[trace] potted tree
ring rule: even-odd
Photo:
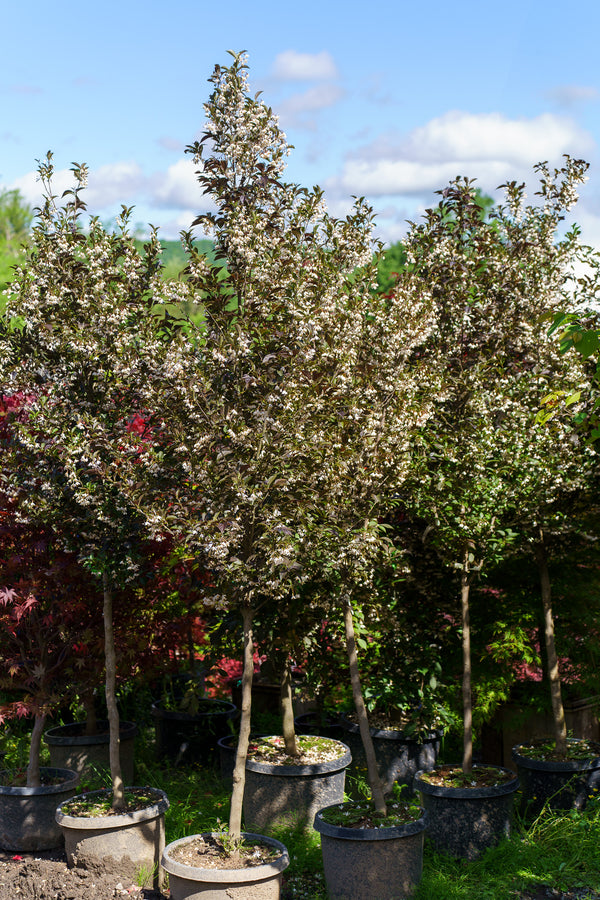
[[[187,435],[186,445],[200,448],[187,462],[192,493],[181,505],[190,551],[211,574],[209,599],[242,618],[244,654],[240,731],[235,762],[229,831],[232,853],[240,859],[241,824],[250,729],[255,619],[270,615],[293,596],[298,569],[293,560],[295,538],[287,522],[298,519],[297,493],[306,467],[301,456],[286,452],[285,438],[301,402],[292,389],[290,404],[285,399],[286,371],[292,360],[303,363],[305,351],[300,332],[302,325],[293,312],[297,256],[304,246],[304,228],[314,214],[315,198],[302,199],[300,190],[278,181],[287,148],[267,107],[247,96],[247,76],[243,58],[236,56],[230,69],[215,68],[214,91],[206,107],[213,156],[202,160],[204,142],[191,148],[202,167],[200,181],[216,203],[218,214],[199,219],[214,229],[216,256],[227,268],[214,268],[195,255],[188,235],[189,276],[205,307],[207,323],[195,367],[189,367],[188,397],[173,414],[193,410],[180,432]],[[309,773],[300,769],[315,765],[315,758],[304,759],[295,736],[289,766],[300,772],[293,783],[300,784]],[[274,222],[269,239],[256,223],[258,214]],[[249,230],[250,251],[239,244],[241,234]],[[171,849],[166,848],[164,865],[172,875]],[[239,118],[233,123],[224,108],[236,108]],[[203,878],[212,882],[215,873],[208,869]],[[208,454],[201,444],[216,449]],[[198,845],[204,847],[205,838],[199,836]],[[247,192],[243,203],[239,190]]]
[[[114,234],[108,234],[96,219],[91,220],[87,234],[79,227],[87,168],[74,165],[75,186],[61,207],[52,191],[53,159],[50,153],[38,168],[45,192],[23,268],[17,269],[2,322],[0,374],[6,395],[25,395],[24,413],[15,425],[9,477],[19,486],[21,506],[32,522],[50,527],[96,579],[101,591],[112,790],[108,793],[109,816],[73,815],[63,806],[57,817],[66,836],[68,862],[91,863],[124,867],[156,871],[164,838],[164,812],[169,802],[161,791],[125,791],[119,759],[119,716],[115,698],[116,660],[113,624],[113,600],[115,592],[136,580],[148,537],[144,515],[127,499],[126,479],[151,480],[156,470],[146,466],[145,451],[161,444],[162,433],[143,403],[142,387],[155,376],[168,381],[164,365],[170,341],[169,321],[161,325],[159,245],[154,235],[142,259],[126,229],[130,211],[124,210]],[[121,828],[111,851],[107,835]],[[145,423],[142,435],[134,426],[139,416]],[[102,830],[103,838],[95,844],[95,835]],[[80,823],[86,837],[73,826]]]
[[[586,163],[567,157],[561,169],[550,169],[545,162],[536,166],[541,204],[524,206],[524,186],[510,183],[506,186],[506,203],[493,213],[487,245],[495,245],[499,237],[498,256],[505,259],[499,306],[512,331],[505,335],[496,355],[496,399],[490,408],[494,415],[498,483],[502,485],[505,522],[519,533],[519,549],[528,549],[538,567],[543,613],[543,632],[554,724],[555,748],[516,747],[513,755],[522,781],[524,805],[536,796],[532,809],[539,810],[547,797],[579,772],[574,793],[557,794],[555,803],[584,805],[588,788],[597,780],[599,745],[576,742],[568,743],[555,641],[548,557],[555,539],[582,529],[581,506],[591,496],[595,466],[594,451],[577,439],[573,420],[565,408],[557,409],[546,426],[537,411],[558,381],[568,391],[571,407],[577,408],[578,398],[589,393],[592,373],[580,359],[567,360],[544,331],[544,317],[554,318],[560,309],[570,312],[586,302],[598,277],[598,258],[580,244],[576,227],[559,238],[557,234],[565,215],[577,200],[577,186],[585,180]],[[483,274],[475,273],[470,285],[489,283],[491,251],[487,249]],[[589,275],[580,278],[576,267],[587,268]],[[524,260],[532,249],[534,254],[524,269]],[[544,792],[542,783],[548,776],[548,788]],[[555,777],[550,772],[557,762]]]
[[[205,191],[210,194],[218,211],[197,220],[213,231],[219,270],[194,253],[190,235],[186,238],[191,256],[188,274],[205,306],[206,325],[198,343],[197,362],[187,370],[186,400],[173,405],[174,432],[184,435],[190,491],[176,508],[188,533],[188,548],[214,578],[208,598],[228,611],[239,610],[243,624],[244,654],[240,731],[234,774],[229,836],[234,845],[242,838],[241,821],[249,742],[255,621],[258,616],[286,615],[301,597],[308,608],[317,599],[302,592],[308,583],[323,592],[327,581],[337,585],[338,610],[358,580],[366,586],[383,542],[376,517],[378,489],[398,470],[398,450],[404,449],[406,429],[398,436],[396,424],[423,416],[425,404],[414,396],[414,384],[394,380],[429,329],[427,295],[412,296],[406,306],[377,299],[370,289],[374,279],[371,210],[360,200],[349,217],[339,221],[325,213],[321,190],[308,191],[280,180],[288,147],[269,108],[248,94],[244,57],[235,54],[232,66],[215,68],[213,93],[207,105],[208,127],[204,139],[192,147]],[[215,881],[214,871],[202,868],[199,855],[194,869],[202,869],[205,883]],[[164,867],[172,875],[171,847],[165,848]],[[383,469],[370,475],[370,462],[376,457]],[[302,626],[313,610],[299,606]],[[342,559],[340,578],[330,571]],[[213,153],[203,159],[208,140]]]
[[[281,734],[259,735],[251,738],[246,765],[244,799],[244,815],[246,823],[251,823],[253,828],[263,830],[282,825],[312,827],[315,813],[328,802],[341,801],[344,795],[346,770],[351,760],[351,755],[347,746],[336,737],[329,735],[296,733],[294,718],[292,688],[292,653],[310,618],[310,610],[300,611],[298,598],[290,598],[286,610],[280,610],[268,644],[268,657],[274,671],[280,672],[279,701],[281,716]]]
[[[469,597],[471,584],[485,563],[501,556],[515,539],[517,484],[526,482],[526,470],[515,465],[523,433],[529,435],[534,418],[530,403],[538,383],[537,348],[541,336],[538,305],[560,285],[564,270],[557,270],[554,237],[567,192],[582,178],[581,164],[570,164],[563,174],[570,189],[556,190],[555,204],[523,211],[520,206],[522,187],[506,185],[507,205],[493,210],[490,222],[484,219],[471,182],[460,178],[443,192],[439,207],[429,211],[426,223],[412,230],[407,243],[408,257],[433,287],[439,310],[439,329],[433,344],[446,360],[446,380],[436,416],[429,422],[422,438],[422,455],[416,454],[415,476],[406,492],[409,516],[423,523],[423,533],[434,545],[446,564],[460,573],[461,625],[463,652],[463,700],[464,744],[462,765],[445,773],[457,780],[456,787],[446,787],[443,772],[417,777],[416,783],[430,809],[437,804],[431,832],[434,841],[457,855],[474,856],[509,829],[512,797],[518,781],[499,771],[498,793],[504,808],[493,829],[476,830],[456,829],[454,817],[467,808],[466,797],[473,797],[471,782],[477,783],[472,758],[472,706]],[[458,791],[446,827],[439,812],[446,791]],[[558,255],[564,263],[573,248],[570,238]],[[521,236],[526,233],[538,233],[538,239],[525,246]],[[491,786],[483,784],[485,804],[489,805]],[[524,268],[536,286],[529,290]],[[487,810],[485,821],[495,821]],[[435,253],[443,245],[444,254]]]
[[[96,771],[110,772],[109,745],[109,723],[97,710],[104,669],[103,626],[100,613],[102,601],[97,582],[82,565],[73,558],[73,568],[78,580],[75,585],[87,602],[79,604],[76,641],[77,663],[70,669],[69,682],[74,720],[54,725],[44,732],[43,739],[48,748],[52,765],[74,769],[84,779]],[[140,599],[130,590],[127,600],[117,612],[115,626],[116,641],[120,654],[119,680],[124,680],[131,673],[134,660],[142,650],[141,639],[138,645],[130,636],[128,640],[122,639],[134,622],[138,622],[142,613]],[[119,755],[125,784],[133,784],[135,739],[138,733],[137,724],[121,719],[119,723]],[[145,610],[151,609],[151,605],[145,600]],[[147,641],[142,648],[147,651]]]
[[[537,357],[536,399],[539,405],[550,401],[549,409],[538,415],[528,443],[517,446],[519,467],[528,471],[528,477],[516,490],[516,518],[538,572],[543,626],[542,632],[553,725],[553,739],[527,742],[513,748],[513,755],[522,783],[523,813],[537,815],[546,803],[556,809],[583,808],[592,790],[600,784],[600,743],[592,740],[568,738],[555,633],[550,561],[575,539],[587,541],[585,508],[596,493],[597,454],[594,443],[585,443],[577,433],[578,419],[584,417],[584,401],[592,391],[594,370],[588,359],[595,349],[592,330],[578,334],[579,323],[597,290],[599,267],[598,255],[579,243],[578,232],[575,227],[557,247],[557,256],[565,276],[562,283],[543,293],[545,317],[554,321],[554,328],[563,327],[562,346],[546,334],[539,340]],[[540,165],[541,195],[559,218],[562,203],[566,209],[577,199],[571,188],[576,172],[582,182],[587,164],[568,160],[563,168],[551,171],[546,164]],[[564,357],[564,350],[581,344],[581,356]],[[587,275],[581,277],[573,268],[573,260],[579,261]],[[568,403],[557,403],[557,383]],[[597,316],[594,310],[588,309],[588,326]]]
[[[549,560],[553,545],[560,543],[560,533],[564,528],[568,533],[578,528],[576,505],[573,496],[569,497],[569,486],[578,491],[576,484],[585,472],[585,463],[578,459],[579,466],[570,468],[574,460],[571,456],[564,467],[563,493],[552,516],[547,519],[550,527],[537,529],[532,549],[540,581],[542,616],[543,650],[547,661],[543,671],[549,692],[552,731],[544,737],[532,737],[512,747],[512,755],[521,783],[521,813],[527,817],[536,817],[546,805],[553,810],[584,809],[589,798],[600,786],[600,742],[590,737],[568,737],[559,660],[555,637],[555,626]],[[552,461],[552,449],[548,448],[544,458]],[[539,522],[543,517],[542,500],[540,496]],[[562,515],[557,511],[560,506],[563,511]]]

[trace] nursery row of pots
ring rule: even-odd
[[[116,872],[135,881],[143,870],[151,881],[162,868],[168,873],[172,900],[191,900],[196,897],[226,898],[250,896],[263,900],[279,897],[282,874],[289,862],[284,845],[257,833],[278,824],[313,826],[320,833],[326,879],[331,900],[367,900],[380,895],[393,900],[409,896],[421,877],[423,841],[426,830],[435,847],[459,858],[473,859],[510,832],[514,796],[521,782],[523,810],[536,815],[547,800],[556,808],[583,808],[589,795],[600,788],[600,747],[597,756],[563,761],[532,759],[529,747],[517,746],[512,752],[519,774],[499,767],[475,766],[469,777],[458,767],[432,765],[415,773],[411,783],[421,800],[411,803],[409,820],[399,824],[347,823],[345,817],[361,806],[355,801],[344,802],[345,774],[352,758],[349,746],[333,739],[317,737],[318,742],[337,752],[332,760],[297,766],[248,759],[244,809],[247,845],[256,842],[269,848],[266,859],[258,865],[236,869],[206,868],[194,863],[199,843],[203,848],[212,838],[208,835],[194,835],[165,846],[164,814],[169,804],[163,791],[131,788],[132,792],[142,792],[143,808],[119,815],[93,815],[88,811],[103,792],[80,795],[72,806],[79,779],[78,772],[52,767],[42,771],[47,783],[38,788],[0,787],[1,815],[0,845],[9,850],[50,849],[65,841],[68,864],[103,869],[112,858]],[[232,742],[220,741],[222,751],[233,756]],[[123,732],[129,741],[133,725],[123,723]],[[82,735],[71,735],[72,740],[81,747]],[[59,735],[63,747],[69,738]],[[268,738],[264,741],[281,742],[281,738]],[[92,742],[93,754],[99,742]],[[85,762],[80,749],[79,763]]]
[[[527,748],[515,747],[513,755],[519,774],[501,767],[475,766],[471,775],[466,777],[459,767],[441,766],[414,773],[413,786],[421,798],[418,802],[392,803],[390,824],[363,823],[360,814],[369,803],[343,800],[345,773],[350,761],[349,747],[338,741],[340,754],[335,760],[311,766],[288,766],[248,760],[244,817],[251,828],[269,829],[274,825],[312,825],[320,833],[326,883],[330,900],[373,900],[374,896],[397,900],[411,896],[422,875],[424,837],[427,832],[435,847],[457,858],[474,859],[510,833],[515,794],[522,778],[524,808],[537,815],[537,804],[530,805],[534,797],[557,808],[583,807],[588,795],[600,785],[600,756],[555,764],[526,756]],[[248,869],[236,870],[240,883],[231,880],[231,870],[220,871],[182,863],[176,855],[210,839],[208,835],[195,835],[166,846],[162,859],[169,876],[173,899],[248,897]],[[245,834],[248,841],[261,840],[278,853],[275,859],[252,869],[253,899],[278,898],[282,873],[288,863],[286,847],[251,831]],[[411,811],[408,820],[399,825],[392,820],[396,806],[404,806]],[[228,753],[234,750],[225,739],[219,743]],[[457,783],[446,783],[453,774]]]

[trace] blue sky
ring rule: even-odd
[[[281,125],[295,149],[288,163],[287,179],[324,188],[329,207],[337,215],[349,209],[351,195],[365,195],[376,210],[379,237],[394,242],[435,198],[434,192],[458,174],[473,178],[489,194],[505,180],[527,181],[533,191],[532,164],[543,159],[559,165],[564,152],[590,161],[590,173],[575,214],[587,241],[600,247],[600,4],[595,0],[581,0],[572,11],[555,0],[505,0],[501,3],[441,2],[307,0],[294,4],[266,1],[213,3],[178,0],[157,4],[135,0],[105,0],[98,4],[58,0],[54,3],[10,3],[3,14],[3,46],[0,67],[0,187],[18,187],[30,203],[40,202],[34,162],[51,149],[58,172],[57,187],[66,187],[70,162],[86,162],[90,168],[88,207],[103,219],[111,218],[122,204],[135,205],[134,222],[155,224],[163,237],[175,237],[205,206],[184,147],[201,135],[210,75],[215,63],[228,64],[227,49],[248,51],[251,83],[280,116]]]

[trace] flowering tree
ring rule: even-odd
[[[81,231],[82,194],[87,175],[85,166],[73,166],[75,184],[61,207],[52,191],[52,158],[50,153],[38,169],[45,191],[45,201],[38,213],[25,264],[16,271],[0,330],[0,375],[4,395],[20,394],[28,398],[21,415],[16,419],[5,474],[8,499],[18,498],[21,516],[51,529],[62,543],[98,580],[102,586],[107,705],[111,732],[110,751],[114,808],[123,809],[124,799],[118,749],[118,712],[115,700],[116,665],[112,607],[114,591],[136,580],[145,534],[145,514],[128,499],[134,485],[145,496],[149,477],[159,478],[168,450],[160,421],[145,405],[144,391],[155,378],[167,386],[172,375],[169,352],[174,331],[164,311],[164,303],[177,299],[173,283],[166,290],[160,279],[159,245],[154,233],[142,258],[127,230],[130,211],[124,208],[115,234],[108,234],[96,219],[91,219],[88,234]],[[145,423],[142,435],[136,425],[140,419]]]
[[[190,233],[184,236],[190,257],[188,281],[205,308],[206,325],[198,334],[195,365],[187,365],[179,386],[184,393],[169,413],[170,431],[181,436],[178,454],[188,471],[187,490],[169,499],[168,515],[186,523],[189,550],[212,575],[211,603],[218,608],[239,610],[244,626],[243,702],[230,821],[230,835],[239,836],[250,719],[254,616],[285,616],[295,603],[297,631],[314,625],[306,587],[332,589],[331,598],[345,608],[349,647],[353,649],[351,598],[369,590],[376,561],[386,549],[377,515],[405,473],[409,431],[427,412],[412,372],[416,348],[425,340],[430,327],[429,295],[423,287],[413,294],[407,286],[392,299],[375,294],[376,260],[370,208],[360,199],[347,219],[335,219],[327,213],[319,187],[311,191],[281,180],[289,147],[269,107],[249,95],[245,57],[235,54],[230,68],[215,67],[204,138],[190,148],[199,167],[199,180],[217,209],[195,220],[215,237],[215,257],[226,265],[219,269],[195,251]],[[358,706],[361,702],[355,655],[352,663]],[[371,756],[373,784],[377,784],[377,771]],[[386,808],[379,789],[378,808]]]
[[[489,560],[503,553],[515,537],[515,527],[523,521],[523,505],[533,479],[541,489],[536,470],[546,486],[545,504],[552,509],[572,474],[571,489],[580,489],[582,458],[570,443],[570,460],[557,458],[556,432],[562,429],[562,446],[567,449],[569,427],[557,423],[554,437],[536,425],[536,414],[550,378],[565,370],[564,362],[546,339],[541,314],[568,299],[567,280],[580,251],[575,231],[558,240],[557,231],[562,217],[576,199],[575,187],[584,177],[585,163],[568,159],[564,168],[551,174],[543,164],[535,168],[540,173],[542,205],[523,207],[524,185],[506,184],[506,203],[492,211],[488,222],[482,219],[471,182],[461,178],[443,191],[440,206],[428,212],[426,223],[413,229],[406,243],[408,261],[432,287],[439,314],[432,345],[446,360],[446,376],[436,413],[421,436],[407,502],[412,515],[423,520],[426,532],[450,567],[460,571],[462,620],[464,741],[463,768],[468,772],[472,765],[472,721],[469,592],[473,578]],[[580,367],[571,367],[571,380],[581,383],[584,376]]]
[[[563,406],[546,426],[537,415],[540,405],[556,383],[560,382],[572,397],[575,411],[582,408],[577,398],[589,396],[593,371],[582,359],[567,359],[540,325],[544,313],[556,316],[559,310],[573,311],[590,298],[588,292],[598,281],[598,260],[579,240],[579,231],[576,227],[559,240],[555,234],[564,215],[577,201],[576,186],[585,180],[586,163],[567,158],[563,168],[551,170],[543,163],[536,167],[540,177],[541,206],[525,206],[523,187],[510,186],[506,206],[500,212],[513,239],[538,244],[537,259],[532,260],[526,273],[533,283],[528,315],[531,330],[516,362],[520,368],[504,404],[506,418],[501,426],[510,438],[504,451],[513,522],[533,555],[539,571],[545,642],[557,752],[566,753],[566,729],[555,642],[548,558],[554,536],[577,532],[581,527],[581,512],[595,494],[595,472],[597,463],[593,449],[584,445],[575,432],[576,421]],[[580,271],[585,264],[589,273],[582,278]]]

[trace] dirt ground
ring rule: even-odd
[[[35,854],[13,854],[0,851],[0,900],[113,900],[117,898],[131,898],[135,900],[168,900],[168,891],[164,894],[127,883],[116,876],[103,875],[99,877],[80,869],[68,869],[65,854],[60,851],[48,851]],[[600,900],[600,894],[581,889],[565,893],[549,887],[540,887],[537,892],[515,895],[515,900]],[[284,889],[282,900],[289,896]]]
[[[0,851],[0,900],[111,900],[130,897],[134,900],[164,900],[169,895],[146,889],[142,889],[115,876],[93,874],[81,869],[68,869],[65,854],[61,851],[52,851],[16,854]]]

